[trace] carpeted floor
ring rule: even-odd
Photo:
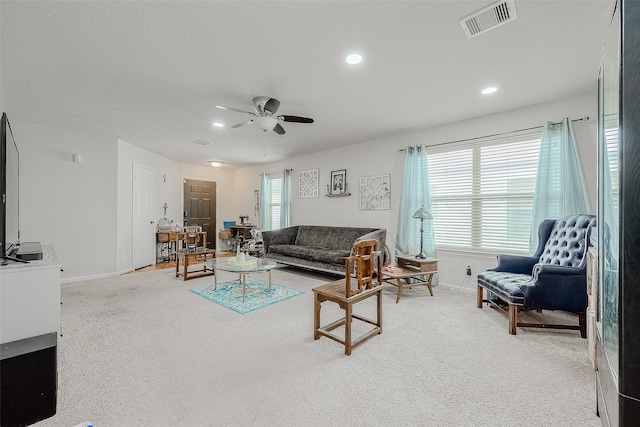
[[[88,420],[95,426],[510,426],[600,426],[595,411],[595,377],[587,357],[587,342],[575,331],[520,329],[515,337],[508,334],[506,319],[492,309],[475,307],[475,293],[468,289],[460,291],[440,285],[431,298],[424,286],[406,291],[399,304],[395,304],[396,288],[385,284],[383,307],[383,332],[345,356],[343,347],[328,339],[313,340],[313,287],[333,278],[280,267],[273,271],[273,282],[305,292],[301,295],[246,314],[236,313],[187,290],[212,283],[212,276],[182,282],[169,270],[150,271],[112,278],[62,285],[62,326],[64,335],[60,340],[60,383],[57,415],[35,426],[70,427]],[[332,320],[340,314],[337,306],[325,303],[322,310],[323,319]],[[373,316],[374,301],[358,304],[364,315]],[[233,275],[222,272],[218,280],[231,280]]]

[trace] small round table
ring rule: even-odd
[[[207,269],[224,271],[238,273],[239,277],[237,283],[243,285],[243,303],[245,302],[246,284],[246,274],[268,272],[268,276],[269,292],[271,292],[271,270],[278,264],[275,262],[270,260],[258,258],[256,264],[246,265],[237,265],[229,262],[230,260],[234,260],[236,258],[218,258],[208,260],[204,263]],[[214,275],[214,290],[217,289],[217,272]]]

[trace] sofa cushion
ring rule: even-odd
[[[302,246],[314,248],[322,248],[332,250],[345,250],[350,251],[355,240],[365,234],[372,232],[377,229],[371,228],[337,227],[333,226],[309,226],[301,225],[299,227],[295,244]]]
[[[307,259],[332,264],[341,265],[345,265],[345,258],[350,255],[350,250],[333,250],[308,246],[294,245],[272,245],[269,249],[269,253],[279,254],[303,259]]]
[[[478,275],[478,281],[485,286],[489,291],[497,293],[504,299],[506,299],[515,304],[524,304],[525,294],[519,286],[530,281],[532,277],[530,275],[522,274],[516,274],[507,272],[491,271],[486,271]]]

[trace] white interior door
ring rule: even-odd
[[[136,269],[154,264],[155,258],[155,223],[153,210],[155,189],[155,171],[145,167],[137,165],[133,165],[133,268]]]

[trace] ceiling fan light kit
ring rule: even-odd
[[[278,124],[276,119],[272,117],[268,116],[264,116],[262,117],[258,117],[253,120],[254,123],[262,130],[266,132],[273,130],[277,124]]]
[[[215,106],[218,108],[236,112],[248,115],[253,118],[236,124],[230,128],[238,128],[253,123],[260,129],[265,132],[274,131],[277,135],[282,135],[286,133],[284,129],[279,122],[308,123],[314,123],[313,119],[305,117],[286,115],[274,116],[280,105],[280,101],[274,98],[263,96],[253,97],[253,105],[255,112],[248,111],[224,106]]]

